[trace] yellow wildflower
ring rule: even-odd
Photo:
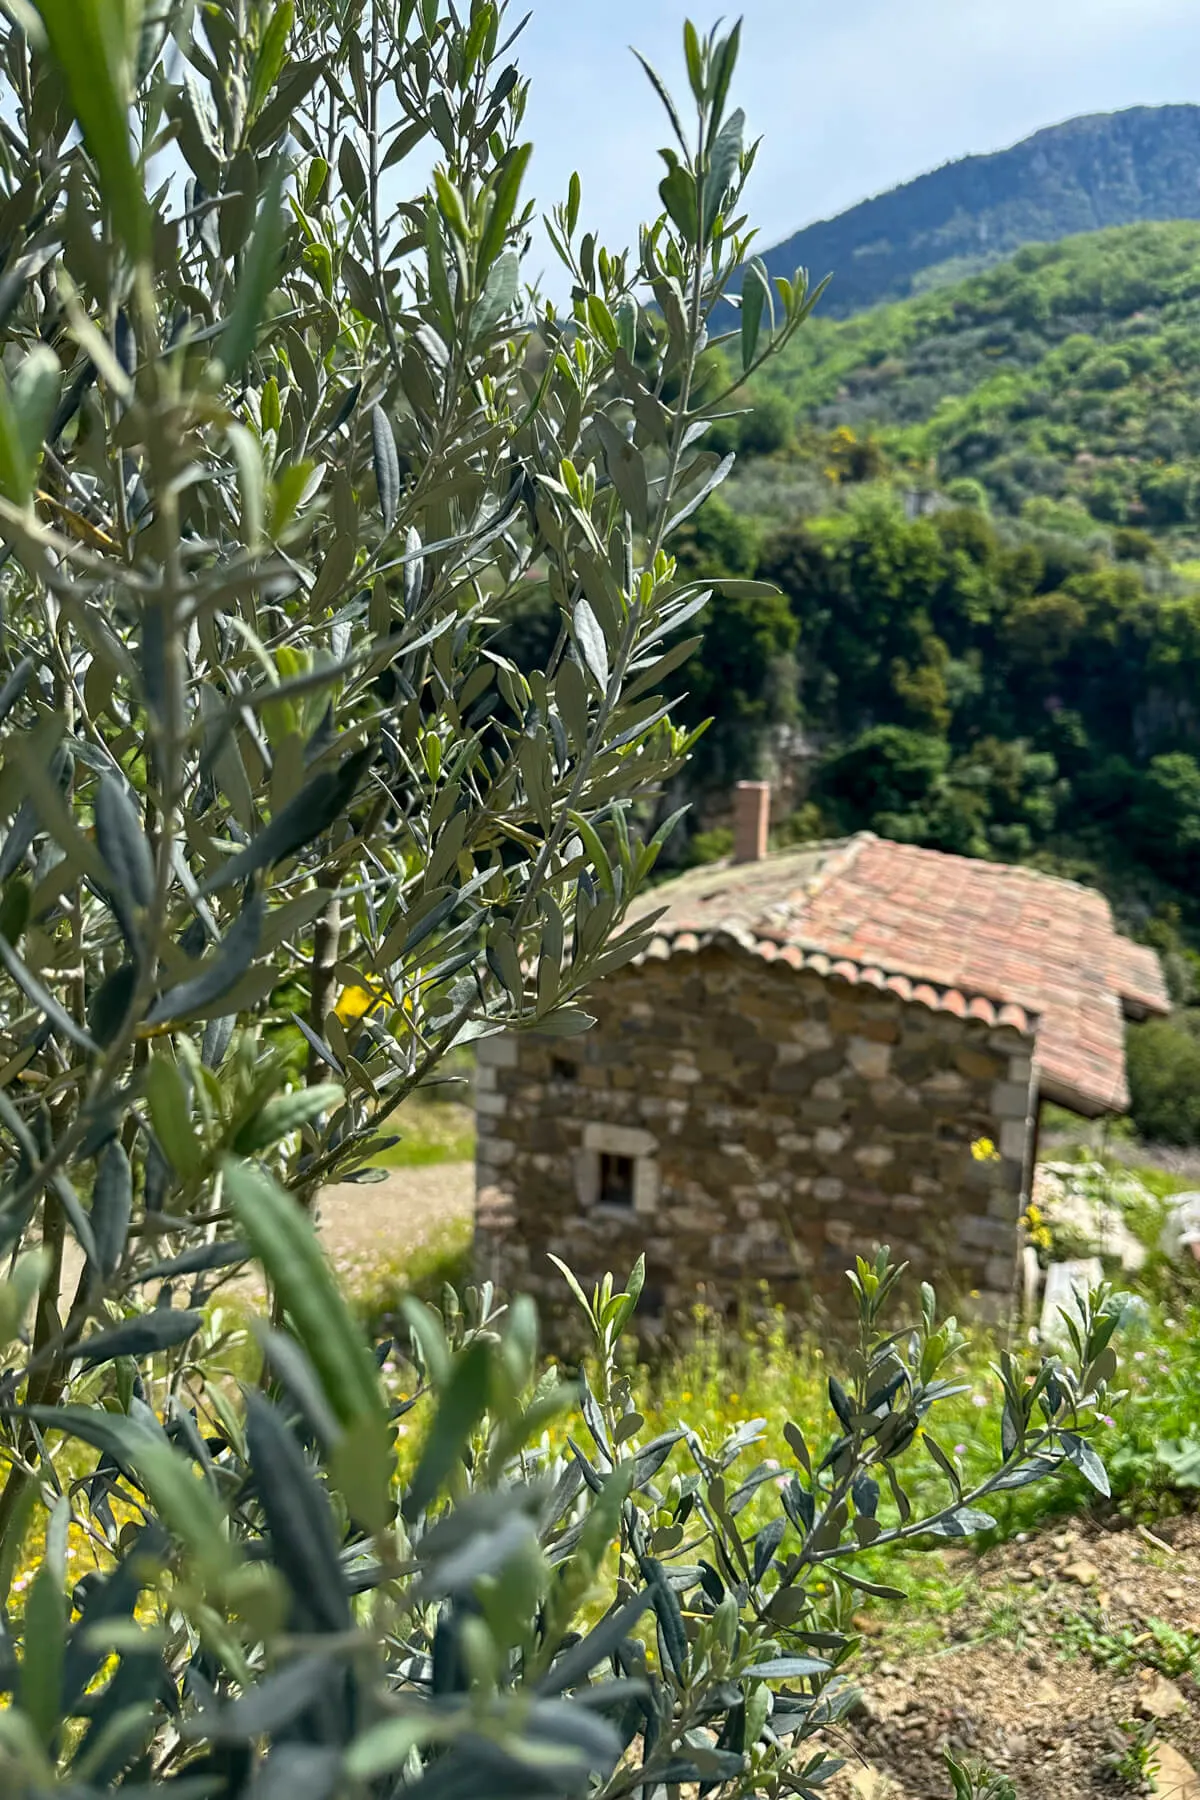
[[[351,1024],[379,1006],[390,1006],[395,1004],[393,997],[387,989],[382,987],[369,988],[355,985],[344,988],[335,1006],[336,1015],[343,1024]]]

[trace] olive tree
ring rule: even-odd
[[[872,1541],[883,1468],[912,1444],[947,1346],[927,1311],[909,1361],[872,1337],[852,1388],[833,1396],[841,1437],[750,1541],[735,1522],[765,1482],[725,1475],[756,1433],[710,1447],[688,1431],[648,1445],[611,1357],[636,1295],[604,1292],[592,1303],[603,1396],[584,1407],[594,1447],[554,1470],[542,1434],[565,1394],[537,1370],[530,1310],[482,1294],[407,1317],[428,1427],[415,1465],[401,1455],[401,1417],[322,1260],[308,1212],[325,1182],[362,1173],[385,1148],[394,1111],[455,1046],[497,1029],[584,1030],[586,990],[644,941],[624,920],[659,851],[638,816],[689,750],[655,690],[697,644],[687,631],[708,595],[674,566],[671,536],[729,471],[703,439],[727,398],[696,385],[711,314],[741,264],[740,381],[799,329],[816,295],[751,261],[740,196],[755,154],[730,100],[739,36],[686,32],[687,116],[651,70],[671,131],[659,215],[632,254],[610,254],[581,228],[577,180],[547,224],[571,291],[561,310],[521,285],[533,224],[515,22],[488,0],[0,0],[0,825],[0,1244],[9,1272],[0,1290],[0,1596],[5,1790],[273,1796],[630,1793],[698,1779],[727,1793],[813,1791],[834,1765],[809,1739],[834,1715],[843,1638],[814,1623],[807,1573]],[[1074,1364],[1012,1389],[1005,1478],[1024,1480],[1088,1451],[1078,1419],[1106,1378],[1111,1315],[1098,1313]],[[242,1398],[223,1373],[218,1287],[252,1255],[272,1290],[262,1383]],[[522,674],[495,646],[508,613],[540,587],[560,619],[546,667]],[[20,1610],[12,1574],[42,1528],[45,1558]],[[67,1554],[80,1533],[98,1567],[72,1589]],[[682,1445],[692,1469],[654,1484]],[[940,1524],[973,1517],[952,1493]],[[659,1654],[636,1628],[652,1607]],[[884,1264],[859,1285],[891,1289]]]
[[[687,751],[654,685],[696,642],[681,630],[706,599],[671,563],[670,534],[723,475],[690,394],[707,318],[747,243],[736,208],[754,154],[728,101],[738,38],[688,39],[695,112],[661,186],[667,210],[630,260],[579,234],[577,180],[550,227],[573,287],[563,314],[519,284],[533,207],[523,196],[525,96],[504,6],[290,0],[13,0],[3,46],[0,529],[4,540],[0,912],[0,1111],[10,1155],[0,1238],[16,1254],[36,1221],[43,1257],[23,1278],[38,1295],[28,1392],[42,1404],[59,1399],[89,1323],[125,1317],[148,1267],[187,1255],[194,1273],[235,1259],[220,1163],[226,1153],[263,1158],[302,1202],[380,1153],[393,1110],[454,1045],[504,1026],[570,1032],[587,1025],[580,996],[642,942],[622,921],[662,842],[638,840],[633,812]],[[547,668],[526,677],[489,646],[515,597],[539,585],[555,598],[562,626]],[[799,325],[810,303],[801,279],[747,310],[743,362],[752,369]],[[18,1425],[0,1511],[0,1544],[31,1472],[32,1438]],[[129,1340],[186,1335],[187,1317],[156,1309]],[[84,1268],[58,1308],[65,1243],[74,1239]],[[413,193],[403,175],[416,157],[433,176]]]

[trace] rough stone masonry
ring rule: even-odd
[[[955,1014],[876,988],[767,961],[737,945],[715,944],[653,957],[605,982],[595,999],[596,1028],[575,1039],[510,1034],[479,1045],[477,1262],[480,1274],[541,1297],[553,1310],[564,1286],[547,1253],[561,1257],[586,1284],[609,1270],[622,1276],[644,1250],[648,1272],[641,1310],[646,1327],[681,1325],[699,1301],[725,1309],[764,1292],[799,1313],[813,1297],[844,1291],[844,1269],[885,1242],[921,1276],[946,1280],[981,1313],[998,1315],[1012,1298],[1035,1112],[1034,1031]]]

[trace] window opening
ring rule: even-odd
[[[634,1205],[634,1158],[606,1152],[602,1152],[600,1158],[600,1169],[599,1200],[602,1205],[632,1210]]]

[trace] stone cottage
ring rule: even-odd
[[[1022,1210],[1035,1159],[1040,1102],[1049,1099],[1089,1117],[1126,1108],[1124,1021],[1169,1010],[1158,957],[1120,935],[1100,893],[1019,867],[975,861],[863,835],[767,857],[768,790],[760,783],[739,788],[734,860],[665,883],[642,904],[649,937],[636,964],[606,980],[594,997],[595,1029],[573,1040],[509,1034],[478,1046],[477,1254],[482,1273],[553,1300],[562,1288],[546,1252],[561,1256],[585,1281],[647,1254],[644,1314],[677,1317],[700,1298],[723,1305],[763,1282],[788,1306],[841,1287],[852,1256],[886,1242],[919,1271],[973,1293],[981,1312],[1002,1313],[1014,1291]]]

